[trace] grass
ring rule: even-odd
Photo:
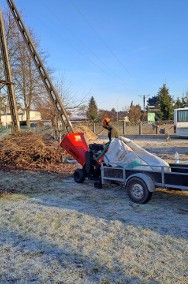
[[[155,194],[151,201],[145,205],[138,205],[132,204],[123,190],[116,188],[109,188],[98,190],[93,188],[93,184],[86,182],[82,184],[76,184],[70,181],[61,180],[60,175],[23,173],[18,174],[8,173],[9,186],[17,190],[17,192],[0,197],[0,245],[1,249],[0,260],[0,283],[98,283],[102,284],[109,283],[187,283],[188,277],[187,262],[188,244],[187,233],[188,223],[186,214],[180,214],[179,209],[186,206],[188,198],[188,194],[175,192],[171,194],[161,190]],[[0,173],[1,183],[3,182],[3,174]],[[35,190],[31,193],[31,186]]]

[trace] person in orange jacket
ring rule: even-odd
[[[112,124],[110,118],[107,117],[103,119],[102,124],[104,128],[108,130],[108,134],[109,142],[110,142],[112,138],[118,138],[119,136],[119,132],[117,128]]]

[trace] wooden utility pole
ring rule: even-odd
[[[2,59],[4,66],[4,70],[5,80],[0,80],[1,83],[7,86],[8,94],[8,98],[9,106],[11,114],[12,120],[12,131],[14,132],[18,132],[20,131],[20,127],[17,109],[17,106],[15,96],[14,87],[13,85],[11,72],[7,46],[5,34],[3,18],[1,10],[0,11],[0,44]]]

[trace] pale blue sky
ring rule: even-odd
[[[143,105],[143,96],[151,97],[157,94],[158,90],[165,82],[173,98],[184,95],[188,88],[188,0],[52,0],[35,0],[31,1],[19,0],[14,0],[18,10],[22,12],[25,25],[31,28],[39,39],[41,48],[49,54],[48,65],[56,70],[57,77],[61,73],[66,85],[70,87],[71,92],[81,100],[87,93],[89,98],[94,97],[99,108],[109,109],[114,108],[120,110],[130,105],[132,99],[135,104]],[[0,0],[3,10],[7,7],[6,0]]]

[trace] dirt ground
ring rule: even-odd
[[[0,283],[91,283],[99,283],[104,284],[115,283],[119,284],[130,283],[177,283],[184,284],[188,282],[188,265],[187,261],[188,249],[188,192],[184,192],[173,190],[158,189],[153,195],[149,203],[142,205],[135,204],[130,201],[124,188],[116,185],[110,184],[101,189],[94,189],[92,181],[87,180],[82,184],[75,184],[72,177],[72,172],[79,165],[61,162],[61,165],[55,167],[18,169],[14,170],[8,166],[0,169],[0,187],[1,191],[0,206],[0,247],[1,251],[0,258]],[[168,162],[174,161],[174,155],[176,151],[180,154],[180,162],[186,163],[188,159],[187,140],[171,140],[166,142],[165,138],[152,140],[133,138],[134,142],[152,153],[156,154]]]

